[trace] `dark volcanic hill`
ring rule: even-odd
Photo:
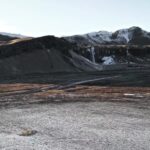
[[[12,43],[0,46],[0,69],[1,75],[11,75],[20,74],[41,73],[60,72],[67,71],[76,71],[76,68],[72,66],[72,65],[69,61],[68,57],[69,55],[68,50],[73,48],[74,45],[70,43],[63,39],[52,37],[54,36],[45,36],[45,37],[29,39],[25,39],[18,42],[19,41],[12,42]]]

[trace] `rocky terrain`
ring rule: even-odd
[[[150,44],[150,34],[147,32],[137,27],[133,27],[128,29],[119,30],[113,33],[105,32],[98,32],[82,35],[58,38],[53,36],[47,36],[36,38],[30,37],[26,37],[19,35],[1,33],[0,36],[0,122],[0,149],[5,150],[51,150],[77,150],[97,150],[101,149],[120,150],[132,149],[140,150],[142,149],[149,150],[150,144],[150,110]]]
[[[93,34],[87,34],[79,37],[85,38],[87,40],[87,44],[79,43],[83,40],[76,40],[76,36],[59,38],[52,36],[38,37],[40,38],[22,37],[22,38],[5,35],[1,35],[3,38],[0,39],[1,43],[0,48],[0,68],[1,76],[23,75],[28,74],[44,73],[65,72],[99,71],[106,70],[126,69],[130,66],[134,67],[141,66],[149,66],[150,62],[150,54],[149,47],[150,40],[149,33],[137,27],[132,27],[132,28],[120,30],[110,34],[106,34],[105,32],[100,32]],[[91,38],[100,42],[94,43]],[[110,42],[108,44],[108,37]]]
[[[1,84],[0,87],[0,125],[0,149],[5,150],[34,150],[32,149],[41,150],[41,149],[48,150],[50,149],[55,150],[71,150],[80,149],[88,150],[92,149],[97,150],[102,149],[119,150],[134,149],[139,150],[143,149],[148,150],[150,146],[149,142],[150,138],[149,134],[150,128],[150,87],[119,87],[107,86],[91,85],[75,85],[63,86],[59,84],[51,84],[15,83],[13,84]],[[111,82],[108,79],[102,80],[109,84]]]

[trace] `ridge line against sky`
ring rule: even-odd
[[[1,3],[0,8],[0,32],[6,32],[17,33],[32,36],[39,36],[48,35],[63,36],[79,34],[83,34],[85,33],[103,30],[108,31],[115,31],[119,29],[126,28],[133,26],[139,26],[145,30],[150,31],[150,16],[149,18],[150,12],[150,0],[124,0],[126,1],[118,0],[41,0],[28,0],[24,1],[20,0],[12,0],[14,1],[6,0],[0,0]]]

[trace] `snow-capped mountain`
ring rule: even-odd
[[[79,45],[91,45],[108,44],[131,44],[146,45],[150,44],[150,32],[145,31],[138,27],[133,27],[126,29],[122,29],[115,32],[110,32],[104,31],[94,32],[82,35],[78,35],[67,37],[63,37],[66,39],[71,42],[76,43]]]

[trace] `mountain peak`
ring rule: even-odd
[[[64,38],[71,42],[75,43],[79,45],[95,45],[112,44],[129,44],[127,43],[141,45],[147,44],[145,45],[150,45],[150,33],[146,31],[139,27],[135,26],[125,29],[121,29],[114,32],[103,31],[93,32],[82,35],[79,35],[67,37]]]

